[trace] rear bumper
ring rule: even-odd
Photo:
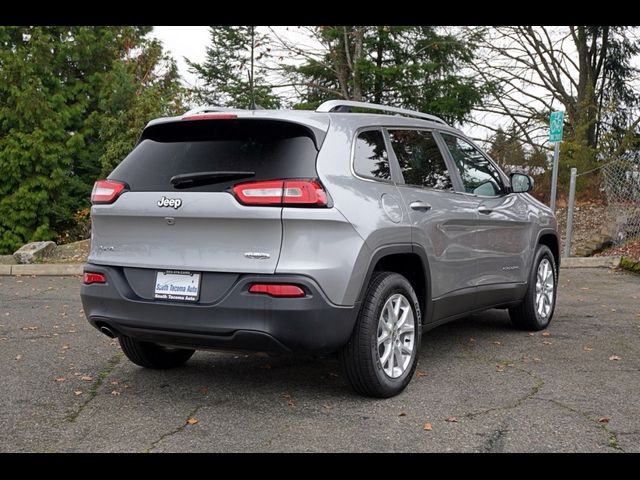
[[[106,274],[107,284],[82,285],[81,297],[85,315],[94,327],[108,326],[116,333],[147,341],[169,345],[202,348],[236,349],[262,351],[329,352],[339,349],[348,341],[355,323],[358,306],[346,307],[332,304],[313,280],[307,277],[296,275],[239,275],[233,285],[213,303],[180,303],[150,299],[139,296],[129,283],[122,267],[87,264],[84,270]],[[301,298],[275,298],[262,294],[249,294],[248,289],[253,282],[280,282],[293,283],[303,286],[308,296]]]

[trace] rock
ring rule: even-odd
[[[33,263],[38,258],[46,256],[56,247],[55,242],[49,241],[41,241],[29,243],[24,245],[13,254],[16,261],[21,264],[28,264]]]

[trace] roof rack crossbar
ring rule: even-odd
[[[332,100],[322,103],[315,111],[326,113],[337,111],[345,107],[352,107],[392,113],[431,121],[443,124],[448,126],[447,122],[436,116],[416,111],[376,104],[356,101],[338,100]]]

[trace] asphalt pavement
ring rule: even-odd
[[[438,328],[424,335],[417,374],[403,394],[388,400],[365,399],[350,392],[335,358],[274,357],[258,354],[197,352],[186,366],[166,372],[140,369],[125,358],[117,344],[88,325],[80,308],[79,277],[0,277],[0,452],[164,452],[342,451],[475,452],[640,452],[640,276],[602,268],[562,270],[556,316],[547,331],[533,334],[510,329],[506,311],[492,310]]]

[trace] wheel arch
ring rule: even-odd
[[[536,245],[544,245],[548,247],[551,251],[553,255],[556,266],[556,273],[559,273],[561,257],[560,256],[560,243],[557,232],[552,229],[542,229],[538,234],[537,238]],[[533,265],[530,267],[533,268]]]
[[[427,256],[424,248],[416,244],[396,244],[379,247],[371,256],[364,280],[357,298],[359,304],[363,301],[365,293],[375,271],[391,271],[405,276],[416,292],[420,305],[423,324],[431,322],[433,310],[431,299],[431,275]]]

